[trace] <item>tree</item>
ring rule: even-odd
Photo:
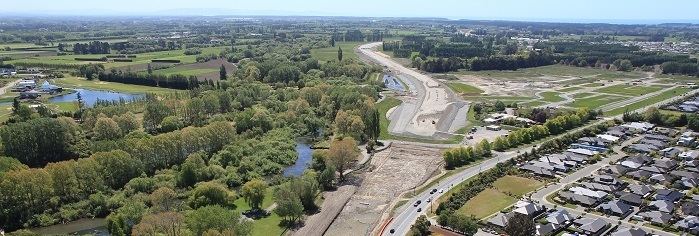
[[[526,236],[535,235],[536,231],[535,230],[535,225],[533,220],[529,216],[522,214],[514,214],[508,221],[504,229],[507,234],[511,236]]]
[[[340,140],[334,140],[331,144],[330,148],[328,152],[328,158],[327,162],[335,168],[339,173],[340,182],[344,180],[344,172],[349,166],[351,162],[356,160],[359,155],[359,150],[358,150],[356,141],[352,137],[347,137]]]
[[[240,214],[234,211],[218,206],[205,206],[190,212],[186,215],[185,221],[188,228],[196,235],[201,235],[205,232],[212,229],[214,230],[223,231],[229,229],[237,230],[241,226],[240,219]]]
[[[120,150],[114,150],[116,151],[104,152],[99,152],[92,155],[91,158],[94,158],[100,166],[106,184],[113,189],[118,189],[122,187],[130,180],[141,175],[144,170],[143,163],[138,159],[133,157],[127,152]]]
[[[164,212],[171,211],[175,210],[178,200],[175,191],[167,187],[161,187],[150,194],[149,199],[152,205],[151,210],[158,212]]]
[[[203,159],[203,155],[200,153],[196,153],[188,156],[182,165],[181,169],[178,176],[178,186],[184,187],[188,187],[192,186],[203,179],[206,166],[206,164]]]
[[[82,138],[81,128],[70,118],[39,118],[23,122],[4,125],[0,130],[0,137],[2,140],[2,148],[5,155],[16,158],[21,162],[31,167],[42,166],[50,162],[54,162],[76,157],[79,153],[78,143]]]
[[[223,206],[231,206],[235,198],[235,193],[227,189],[227,187],[221,184],[213,182],[205,182],[197,185],[191,195],[189,199],[189,203],[190,207],[194,208],[198,208],[203,207],[214,205]]]
[[[498,100],[497,102],[496,100],[494,107],[495,105],[495,110],[498,111],[504,111],[506,107],[504,103],[502,101]]]
[[[152,214],[144,216],[138,224],[134,226],[131,235],[136,236],[166,235],[171,236],[178,236],[184,234],[183,230],[185,221],[185,217],[181,214],[176,212],[164,212],[160,213]]]
[[[121,129],[117,123],[111,118],[101,117],[103,118],[98,118],[93,129],[93,138],[96,140],[113,140],[121,137],[122,133]]]
[[[277,206],[274,210],[275,213],[280,216],[283,217],[287,224],[291,225],[297,221],[303,214],[303,206],[298,196],[288,188],[279,188],[275,193],[275,198]]]
[[[151,63],[148,63],[147,66],[147,72],[148,74],[152,74],[153,72],[152,68]]]
[[[0,181],[0,210],[0,222],[3,222],[3,227],[7,230],[12,230],[21,227],[23,223],[30,219],[34,214],[38,214],[44,211],[47,203],[49,203],[52,196],[54,196],[53,185],[53,180],[48,172],[43,169],[28,169],[26,170],[12,171],[5,174]]]
[[[334,167],[332,166],[327,166],[326,168],[322,170],[318,176],[318,181],[321,186],[324,190],[329,190],[334,188],[335,173],[336,171]]]
[[[222,64],[220,68],[220,72],[219,70],[220,75],[220,79],[222,80],[226,80],[227,78],[227,72],[225,66]]]
[[[335,118],[335,131],[338,135],[342,135],[349,136],[355,139],[360,139],[365,130],[365,124],[362,119],[362,118],[356,115],[351,114],[342,110],[339,110]],[[375,128],[374,126],[369,128]]]
[[[431,224],[430,222],[425,215],[420,215],[416,221],[411,227],[411,229],[412,235],[417,236],[426,236],[431,235],[430,228]]]
[[[343,52],[341,48],[342,47],[338,47],[337,58],[338,56],[338,61],[342,61],[343,57]]]
[[[253,210],[259,210],[262,203],[264,199],[267,187],[267,183],[260,179],[253,179],[244,184],[242,189],[241,194],[247,203],[251,206]]]
[[[335,38],[333,37],[330,38],[330,43],[331,47],[335,47],[336,41],[335,43]]]

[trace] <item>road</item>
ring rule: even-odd
[[[377,42],[362,45],[358,48],[357,52],[374,62],[383,66],[407,85],[409,92],[406,97],[401,97],[403,103],[394,109],[390,116],[389,132],[398,135],[417,137],[444,138],[451,135],[450,133],[466,125],[466,119],[461,119],[457,117],[459,113],[464,113],[468,111],[467,103],[463,101],[446,87],[429,76],[412,69],[407,68],[396,62],[386,55],[375,50],[383,43]]]
[[[483,161],[477,165],[466,169],[440,182],[432,188],[428,189],[412,198],[403,206],[399,209],[400,214],[394,217],[393,221],[387,226],[383,235],[389,236],[394,235],[406,235],[410,229],[411,226],[418,216],[423,214],[428,211],[431,203],[427,203],[426,200],[430,198],[436,199],[443,194],[452,187],[457,185],[465,180],[477,175],[481,172],[493,168],[498,163],[507,161],[518,155],[518,153],[514,151],[499,153],[494,153],[495,157]],[[438,193],[430,194],[431,189],[443,189],[444,193]],[[417,200],[421,200],[423,202],[416,207],[413,206],[413,205]],[[531,147],[528,149],[519,149],[522,151],[526,151],[530,152]],[[393,234],[389,233],[390,229],[396,229]],[[417,212],[417,208],[422,208],[422,212]]]

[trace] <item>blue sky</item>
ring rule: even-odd
[[[71,15],[171,15],[175,14],[196,15],[244,14],[251,15],[313,15],[334,16],[443,17],[457,19],[551,20],[583,21],[598,20],[623,22],[627,20],[655,22],[699,22],[699,1],[695,0],[343,0],[247,0],[243,1],[237,0],[3,0],[3,11],[18,14],[46,15],[50,14]]]

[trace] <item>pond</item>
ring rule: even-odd
[[[141,98],[145,96],[144,94],[132,94],[115,92],[98,90],[84,89],[75,89],[75,93],[66,94],[53,97],[47,101],[56,103],[67,102],[73,102],[77,100],[78,92],[81,96],[86,106],[91,107],[94,105],[97,100],[116,101],[123,99],[127,101],[130,101],[134,99]]]
[[[298,155],[298,159],[296,161],[294,165],[288,167],[283,170],[283,175],[286,177],[292,177],[301,176],[307,168],[311,165],[312,161],[312,155],[313,151],[310,144],[305,140],[300,140],[302,141],[297,141],[296,146],[296,151]]]
[[[396,78],[390,75],[386,74],[385,74],[383,78],[384,83],[386,87],[387,88],[391,90],[402,92],[406,91],[405,90],[405,88],[403,84]]]
[[[41,235],[86,235],[105,236],[109,235],[109,234],[106,228],[106,220],[103,218],[96,218],[94,219],[82,219],[71,222],[67,224],[62,224],[38,228],[30,229],[33,232],[37,233]]]

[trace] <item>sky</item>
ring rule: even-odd
[[[343,0],[221,0],[2,0],[4,13],[12,15],[184,15],[283,15],[330,16],[395,17],[440,17],[454,19],[558,21],[571,22],[606,22],[613,23],[636,22],[661,23],[699,23],[699,1],[695,0]]]

